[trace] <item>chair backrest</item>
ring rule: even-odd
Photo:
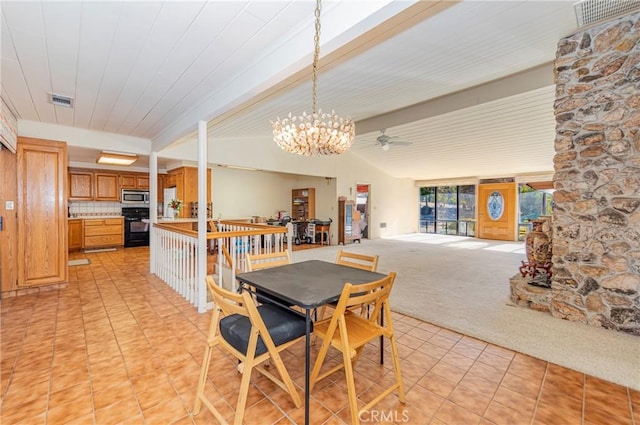
[[[340,249],[337,254],[335,263],[347,266],[365,270],[369,271],[376,272],[379,258],[378,255],[371,256],[367,255],[354,253],[350,252],[346,252]]]
[[[237,293],[228,291],[216,284],[212,276],[206,276],[206,282],[210,293],[211,293],[215,306],[222,311],[224,316],[228,316],[233,314],[237,314],[251,318],[251,305],[255,310],[255,314],[260,318],[252,298],[245,292]]]
[[[254,254],[246,253],[246,263],[248,271],[253,271],[268,268],[291,264],[291,259],[288,251],[281,251],[265,254]]]
[[[342,292],[335,309],[332,322],[340,320],[339,318],[351,307],[365,305],[365,304],[373,306],[373,310],[369,315],[367,320],[370,322],[378,322],[380,314],[384,308],[385,317],[389,317],[391,313],[388,302],[392,287],[396,276],[395,271],[381,279],[369,283],[354,285],[350,283],[345,284]]]

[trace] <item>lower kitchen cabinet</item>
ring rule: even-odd
[[[116,246],[120,246],[124,245],[124,221],[122,217],[117,218],[95,219],[83,219],[83,244],[84,248],[92,248]]]
[[[68,247],[69,251],[78,250],[82,249],[83,239],[82,233],[83,229],[83,224],[81,219],[70,219],[68,222]]]

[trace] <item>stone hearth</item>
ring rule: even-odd
[[[521,274],[517,274],[510,279],[510,298],[512,302],[518,306],[531,308],[531,309],[543,312],[550,312],[552,293],[552,289],[530,285],[528,282],[532,280],[530,276],[522,277]]]

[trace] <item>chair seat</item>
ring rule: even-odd
[[[347,310],[344,315],[345,321],[349,334],[349,343],[352,348],[357,348],[362,346],[375,337],[385,334],[385,330],[375,323],[363,318],[358,314],[352,311]],[[331,320],[331,317],[323,320],[319,321],[314,324],[314,333],[322,338],[326,336]],[[340,333],[336,331],[331,341],[332,345],[341,351],[346,349],[343,345]]]
[[[287,310],[271,304],[265,304],[258,307],[258,311],[275,345],[275,347],[285,343],[305,335],[305,319],[300,315],[292,311]],[[237,314],[233,314],[225,317],[220,320],[220,334],[230,345],[240,352],[246,355],[250,333],[252,326],[248,317]],[[260,336],[257,343],[255,356],[259,356],[268,350]]]

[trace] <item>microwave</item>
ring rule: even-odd
[[[149,203],[149,190],[139,190],[123,189],[121,195],[121,203]]]

